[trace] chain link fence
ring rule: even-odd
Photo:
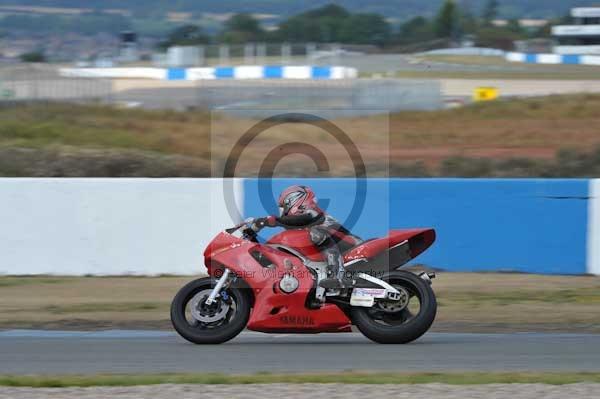
[[[247,117],[263,118],[272,115],[272,110],[281,110],[287,112],[293,112],[304,109],[320,109],[330,117],[350,117],[387,112],[407,110],[429,110],[442,108],[442,100],[439,82],[434,81],[403,79],[350,79],[337,81],[261,82],[224,82],[218,81],[199,84],[196,97],[199,106]]]
[[[59,76],[57,67],[46,65],[34,65],[28,64],[0,68],[0,102],[52,101],[99,102],[110,102],[112,94],[112,83],[109,79],[77,78],[70,78]]]
[[[216,110],[248,117],[263,117],[261,109],[269,110],[280,109],[288,112],[301,109],[320,108],[328,111],[332,117],[355,116],[350,110],[355,109],[363,114],[372,108],[373,113],[384,111],[389,112],[408,110],[428,110],[441,108],[443,104],[439,82],[431,80],[395,79],[292,80],[208,80],[170,83],[165,81],[145,79],[126,79],[114,80],[102,78],[65,77],[58,75],[57,66],[41,65],[20,65],[0,68],[0,103],[10,103],[44,101],[111,103],[153,109],[171,109],[182,110],[195,108]]]

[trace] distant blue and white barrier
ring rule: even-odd
[[[219,67],[175,68],[152,68],[148,67],[128,68],[60,68],[60,74],[65,77],[112,78],[133,78],[194,81],[199,80],[234,79],[348,79],[357,77],[357,69],[340,66],[262,66],[248,65],[246,66]]]
[[[222,201],[224,188],[223,179],[39,179],[1,178],[0,187],[0,274],[122,275],[195,274],[204,271],[202,254],[205,246],[217,232],[238,222]],[[383,235],[390,228],[435,227],[438,233],[436,244],[414,261],[449,271],[513,271],[548,274],[600,274],[600,180],[578,179],[369,179],[366,183],[365,205],[352,231],[365,238]],[[259,183],[259,179],[233,179],[231,189],[243,217],[260,216],[276,212],[273,196],[285,186],[300,182],[312,186],[331,214],[343,221],[350,215],[357,183],[352,179],[276,179]]]
[[[581,65],[600,65],[600,55],[589,55],[567,54],[520,53],[514,52],[506,53],[505,58],[507,61],[533,64],[550,64]]]

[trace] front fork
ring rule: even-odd
[[[205,302],[208,305],[210,305],[216,301],[216,298],[219,294],[229,277],[230,273],[230,269],[226,268],[225,268],[222,275],[217,282],[215,286],[208,297]]]

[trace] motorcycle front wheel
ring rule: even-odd
[[[393,271],[385,280],[400,291],[402,300],[397,302],[377,302],[372,308],[360,307],[353,307],[351,311],[353,322],[366,337],[376,342],[386,344],[404,344],[415,340],[427,332],[435,318],[437,310],[437,304],[435,295],[429,283],[412,273],[405,271]]]
[[[248,299],[240,287],[229,287],[221,291],[215,302],[210,305],[206,305],[206,300],[216,283],[214,279],[208,277],[195,280],[184,286],[176,295],[171,304],[171,322],[176,331],[185,339],[196,344],[219,344],[232,339],[242,331],[248,322],[251,307]]]

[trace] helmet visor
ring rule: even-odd
[[[283,204],[283,211],[282,216],[287,215],[288,215],[289,211],[293,208],[301,203],[305,195],[306,194],[300,191],[296,191],[287,195],[284,200],[282,206]]]

